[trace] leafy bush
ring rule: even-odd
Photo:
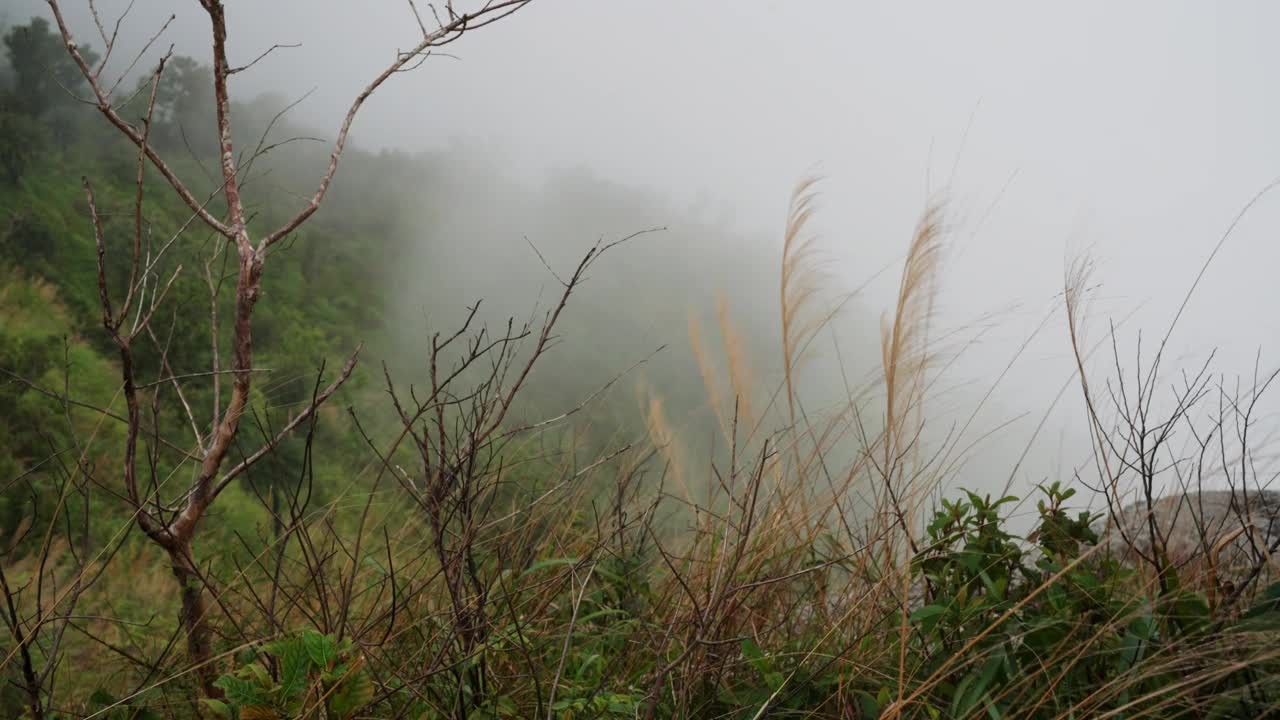
[[[910,661],[931,715],[941,717],[991,716],[1058,717],[1078,707],[1170,713],[1178,704],[1181,674],[1153,659],[1187,655],[1203,663],[1224,662],[1231,649],[1216,636],[1209,604],[1202,593],[1180,588],[1172,568],[1166,590],[1151,597],[1133,570],[1101,552],[1091,526],[1096,518],[1085,511],[1071,517],[1064,505],[1076,492],[1055,483],[1041,489],[1045,497],[1038,502],[1038,524],[1025,543],[1007,530],[998,510],[1017,502],[1013,496],[993,500],[966,491],[966,499],[944,502],[928,527],[931,544],[912,565],[927,590],[927,603],[909,615],[913,630]],[[1278,618],[1272,608],[1259,606],[1246,617]],[[1230,674],[1209,685],[1222,688],[1234,681]],[[1193,693],[1184,702],[1199,704]]]
[[[364,659],[349,638],[339,641],[329,634],[307,631],[298,635],[264,644],[259,653],[251,649],[240,655],[241,668],[233,673],[224,675],[214,684],[225,692],[225,700],[207,699],[202,700],[217,716],[231,720],[266,720],[301,717],[322,708],[324,717],[347,719],[372,701],[375,689],[364,663]]]

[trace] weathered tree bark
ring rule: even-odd
[[[197,683],[203,696],[216,699],[223,697],[222,689],[213,686],[219,674],[213,660],[212,631],[207,614],[203,580],[195,565],[189,543],[170,551],[171,567],[180,589],[181,605],[179,620],[186,633],[189,659],[193,667]]]

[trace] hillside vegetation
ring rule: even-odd
[[[1268,379],[1228,392],[1202,369],[1162,368],[1158,350],[1113,377],[1090,377],[1088,358],[1115,346],[1086,342],[1087,263],[1071,267],[1062,297],[1095,453],[1087,474],[1051,479],[1027,498],[941,490],[969,451],[968,426],[941,435],[926,428],[934,385],[946,365],[930,335],[948,216],[941,200],[926,207],[905,246],[897,298],[863,346],[827,363],[838,379],[815,380],[815,347],[836,322],[872,327],[824,273],[820,240],[811,231],[818,181],[800,182],[781,238],[733,247],[714,223],[587,177],[563,175],[532,192],[454,151],[413,155],[347,147],[322,208],[290,226],[329,164],[330,145],[285,141],[305,134],[271,97],[231,104],[239,197],[229,197],[218,140],[215,70],[177,55],[133,78],[111,108],[143,137],[132,142],[90,98],[98,78],[76,66],[57,25],[39,18],[5,30],[0,132],[0,716],[19,718],[1045,718],[1280,718],[1280,537],[1250,502],[1269,482],[1251,460],[1270,451],[1247,433]],[[1118,537],[1078,491],[1091,490],[1117,511],[1132,490],[1148,501],[1170,476],[1194,494],[1212,476],[1237,492],[1215,527],[1183,523],[1190,542],[1138,517]],[[481,186],[548,220],[536,229],[496,216],[463,223],[445,207],[482,207]],[[593,286],[593,270],[626,263],[625,282]],[[155,152],[196,200],[195,210],[141,146]],[[105,48],[75,47],[91,71]]]

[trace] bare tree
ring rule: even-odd
[[[416,68],[438,47],[453,42],[466,33],[502,19],[524,7],[531,0],[487,0],[467,12],[455,8],[453,1],[434,11],[434,28],[426,23],[411,0],[408,5],[422,32],[417,45],[401,53],[354,98],[341,124],[326,169],[310,199],[284,224],[259,236],[251,230],[231,120],[230,81],[234,75],[261,60],[262,56],[241,67],[228,60],[226,6],[219,0],[198,0],[210,22],[220,175],[218,189],[205,200],[197,196],[149,141],[157,90],[170,55],[164,54],[151,76],[149,103],[142,121],[130,121],[121,110],[128,101],[114,96],[121,80],[111,81],[103,74],[118,35],[108,31],[89,2],[105,48],[101,62],[92,65],[76,44],[58,0],[47,0],[69,53],[87,82],[92,95],[87,100],[138,149],[130,278],[125,288],[109,288],[106,258],[109,248],[90,181],[83,181],[98,253],[98,282],[103,325],[117,348],[127,409],[122,474],[124,495],[139,528],[168,555],[181,595],[181,618],[190,657],[203,695],[218,696],[206,597],[207,580],[192,546],[202,519],[227,486],[265,456],[314,413],[352,375],[360,349],[353,352],[332,382],[315,394],[308,405],[254,451],[231,465],[227,456],[236,444],[254,380],[253,314],[260,295],[269,250],[311,218],[326,198],[355,118],[365,101],[395,73]],[[229,370],[218,367],[216,290],[211,303],[214,366],[209,373],[215,384],[214,403],[203,424],[183,395],[182,379],[168,367],[167,351],[150,326],[181,269],[180,265],[166,281],[155,275],[159,260],[188,227],[198,221],[222,239],[237,261]],[[148,488],[139,480],[139,440],[146,432],[143,405],[171,387],[190,420],[191,446],[159,440],[193,469],[190,482],[177,498],[163,499],[153,463]],[[153,245],[143,217],[143,178],[148,165],[160,173],[193,215],[186,225],[166,243]],[[164,370],[160,383],[145,385],[136,376],[139,352],[151,352]],[[221,374],[230,374],[230,394],[224,404],[217,389]]]
[[[1278,511],[1274,472],[1269,471],[1256,430],[1259,401],[1280,375],[1280,368],[1262,375],[1256,366],[1250,385],[1233,387],[1211,373],[1212,352],[1194,372],[1184,371],[1161,392],[1166,335],[1148,359],[1143,356],[1142,334],[1138,335],[1132,368],[1125,368],[1113,323],[1108,329],[1113,368],[1099,388],[1089,381],[1083,344],[1085,293],[1090,266],[1084,259],[1069,266],[1065,293],[1068,327],[1085,403],[1097,481],[1083,483],[1106,501],[1107,523],[1098,525],[1107,548],[1120,559],[1147,569],[1162,596],[1178,586],[1173,580],[1188,574],[1201,574],[1215,610],[1225,617],[1271,562],[1280,545],[1275,533]],[[1125,495],[1137,497],[1126,504]]]

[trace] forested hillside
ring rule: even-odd
[[[1280,611],[1274,497],[1251,461],[1268,450],[1246,432],[1263,383],[1233,395],[1203,370],[1174,382],[1172,403],[1157,403],[1159,358],[1139,357],[1138,378],[1090,385],[1083,332],[1088,263],[1072,265],[1062,297],[1100,478],[1048,478],[1030,499],[953,490],[947,484],[974,444],[968,428],[930,424],[931,403],[948,361],[935,347],[935,285],[947,229],[945,202],[930,201],[905,245],[897,298],[877,319],[828,275],[812,226],[818,181],[801,181],[778,239],[737,235],[726,221],[575,170],[536,183],[509,177],[485,149],[465,144],[412,154],[325,134],[297,116],[291,98],[228,94],[235,68],[157,51],[111,86],[112,35],[77,43],[59,14],[5,27],[0,103],[0,716],[19,718],[848,718],[1280,717]],[[1178,541],[1154,519],[1116,532],[1081,503],[1081,483],[1119,512],[1122,485],[1152,501],[1157,475],[1220,475],[1242,494]],[[398,54],[387,73],[501,19],[524,2],[488,3],[473,15],[418,16],[424,44]],[[209,1],[215,58],[226,41],[222,3]]]
[[[537,188],[507,180],[482,151],[464,148],[421,154],[363,152],[358,145],[348,148],[332,195],[317,220],[272,254],[276,266],[255,319],[255,345],[264,371],[259,410],[267,424],[309,398],[322,364],[338,362],[363,343],[367,361],[342,393],[377,421],[383,361],[408,381],[421,382],[431,333],[452,331],[478,303],[482,322],[497,324],[545,311],[556,267],[569,267],[603,234],[655,229],[645,248],[618,260],[602,285],[585,287],[591,302],[571,309],[566,324],[575,345],[560,351],[575,362],[539,369],[538,383],[526,392],[543,412],[563,412],[625,374],[607,402],[593,403],[594,419],[616,427],[588,430],[599,435],[643,432],[644,401],[635,397],[636,384],[681,382],[682,391],[671,393],[678,413],[695,413],[705,404],[686,342],[689,311],[712,308],[734,279],[752,278],[733,294],[736,305],[766,301],[759,311],[744,313],[754,327],[772,328],[767,294],[751,289],[772,279],[760,242],[732,250],[711,222],[674,213],[656,199],[585,176],[565,175]],[[127,140],[69,94],[87,91],[46,20],[7,30],[4,116],[5,179],[0,204],[4,225],[0,264],[5,274],[5,401],[7,475],[21,475],[68,439],[59,395],[109,406],[119,378],[112,343],[101,327],[94,241],[82,178],[91,179],[107,238],[128,246],[138,162]],[[167,244],[165,269],[182,266],[155,331],[171,368],[206,368],[211,364],[210,281],[221,294],[217,310],[225,319],[231,308],[225,296],[235,268],[214,238],[191,232],[192,215],[153,172],[145,178],[145,242],[151,250]],[[251,224],[266,227],[279,220],[327,160],[311,129],[294,126],[280,97],[264,96],[233,109],[238,130],[266,154],[248,161],[244,186],[258,198]],[[181,55],[172,59],[157,92],[151,142],[204,197],[216,191],[210,70]],[[370,460],[339,412],[319,428],[333,442],[347,442],[323,471],[336,477],[357,470]],[[127,253],[106,253],[108,280],[119,285],[129,276]],[[204,381],[185,391],[191,405],[210,405],[213,384]],[[668,299],[642,306],[634,300],[661,285]],[[11,534],[26,511],[6,507],[4,531]],[[140,107],[148,90],[142,78],[132,100]],[[217,340],[224,352],[232,338],[225,323]],[[140,375],[161,376],[161,368],[143,366]],[[45,80],[51,64],[60,82]]]
[[[7,377],[3,398],[4,475],[34,484],[30,499],[53,502],[57,496],[44,491],[58,474],[43,461],[72,442],[68,421],[110,436],[120,429],[66,405],[66,398],[107,408],[118,400],[119,361],[101,325],[93,229],[89,222],[84,183],[90,181],[103,218],[103,232],[114,248],[106,254],[108,282],[124,284],[130,272],[127,253],[114,251],[131,242],[137,161],[126,140],[70,95],[87,92],[54,32],[42,18],[6,32],[7,70],[3,122],[4,182],[0,202],[3,224],[0,263],[4,277],[3,367]],[[372,191],[358,199],[335,193],[341,211],[308,229],[308,241],[279,251],[280,273],[269,286],[272,301],[256,316],[260,356],[272,372],[259,389],[261,422],[274,423],[309,396],[321,365],[349,353],[360,343],[380,338],[388,306],[381,257],[400,236],[392,231],[397,197]],[[208,368],[212,352],[209,324],[211,281],[215,290],[228,283],[226,250],[211,238],[190,232],[191,215],[156,177],[147,176],[144,187],[146,206],[141,239],[150,254],[171,243],[164,268],[184,267],[167,292],[168,305],[145,340],[164,349],[171,368]],[[157,93],[153,144],[176,158],[177,172],[200,181],[203,194],[214,187],[207,174],[217,155],[210,143],[211,72],[180,56]],[[326,464],[326,478],[355,471],[359,447],[336,413],[328,443],[345,443],[349,453],[335,453],[336,464]],[[20,495],[5,493],[3,531],[10,537],[32,510]],[[366,163],[378,166],[370,175],[391,184],[397,157],[354,157],[353,171]],[[270,119],[267,108],[247,104],[236,108],[246,127],[261,130]],[[203,406],[213,402],[211,382],[187,388],[186,403]],[[269,200],[254,210],[265,224],[278,212]],[[163,369],[142,361],[139,377],[160,378]],[[181,421],[180,407],[161,407],[163,422]],[[231,340],[225,327],[218,340],[225,349]],[[156,267],[151,283],[167,281]],[[223,298],[216,309],[227,314],[229,306]],[[49,82],[50,64],[59,82]],[[99,440],[106,453],[112,443]]]

